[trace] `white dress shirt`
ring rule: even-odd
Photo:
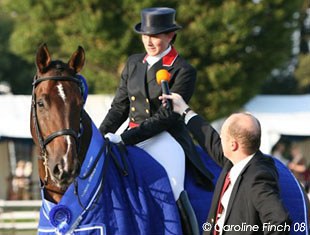
[[[222,207],[223,205],[223,210],[222,214],[217,221],[217,224],[221,230],[220,235],[222,234],[222,228],[224,225],[227,209],[231,194],[235,183],[240,174],[244,168],[253,157],[255,155],[253,154],[240,161],[233,166],[230,171],[230,178],[231,182],[227,189],[223,195],[221,201]]]
[[[222,197],[221,202],[223,209],[221,216],[218,218],[217,223],[220,229],[220,235],[222,235],[222,228],[224,224],[225,219],[228,205],[231,194],[235,183],[240,174],[244,168],[253,157],[256,154],[252,154],[235,164],[230,170],[230,184],[225,192]],[[187,125],[191,118],[192,118],[198,114],[191,110],[186,115],[184,119],[185,125],[186,123]]]
[[[184,120],[185,124],[187,125],[191,118],[192,118],[197,115],[199,115],[192,110],[190,111],[185,115]]]
[[[159,54],[155,56],[152,56],[148,55],[146,59],[146,60],[148,64],[148,69],[149,69],[157,62],[163,57],[169,53],[171,49],[171,45],[169,45],[169,46],[166,50]]]

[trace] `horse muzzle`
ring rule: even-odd
[[[65,154],[57,158],[55,158],[59,160],[49,162],[50,166],[49,168],[50,170],[52,180],[55,184],[61,188],[66,188],[72,183],[74,179],[78,174],[80,169],[80,165],[77,156],[77,151],[75,151],[75,146],[72,146],[72,149]]]

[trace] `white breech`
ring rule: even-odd
[[[173,192],[176,202],[181,192],[184,190],[185,166],[185,154],[183,149],[181,146],[168,132],[165,131],[155,136],[137,144],[136,145],[148,153],[164,167],[167,173]]]

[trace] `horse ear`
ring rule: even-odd
[[[45,68],[51,63],[51,57],[46,44],[47,43],[43,43],[38,49],[36,56],[36,64],[37,68],[40,72],[44,72]]]
[[[85,61],[85,52],[84,50],[80,45],[77,50],[73,53],[68,63],[69,67],[75,71],[77,73],[81,71],[84,65]]]

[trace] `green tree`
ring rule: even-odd
[[[45,0],[41,1],[23,0],[15,1],[2,1],[3,9],[11,18],[15,22],[15,26],[10,38],[9,49],[26,60],[34,66],[35,53],[37,48],[41,43],[46,42],[54,59],[58,58],[67,61],[78,45],[83,46],[86,51],[87,60],[83,74],[87,77],[91,93],[113,91],[117,84],[117,80],[118,68],[121,56],[118,51],[123,50],[117,44],[118,41],[113,39],[118,37],[114,31],[123,29],[116,26],[118,13],[114,9],[118,3],[117,0],[112,3],[105,1],[53,1]],[[107,29],[105,25],[110,25]]]
[[[309,68],[310,62],[310,55],[309,53],[307,54],[301,54],[299,57],[299,65],[295,71],[295,76],[298,82],[298,91],[301,93],[309,93],[310,91],[310,66]]]
[[[184,27],[179,33],[176,44],[180,54],[193,64],[198,72],[198,80],[195,94],[191,104],[204,115],[211,120],[221,117],[239,108],[253,96],[259,92],[263,82],[272,69],[281,65],[290,55],[291,44],[290,39],[292,31],[298,26],[292,24],[294,12],[299,11],[303,0],[288,1],[282,0],[212,0],[208,1],[196,0],[162,1],[146,0],[141,2],[132,0],[70,0],[66,1],[34,0],[1,0],[0,8],[15,24],[9,40],[8,48],[10,52],[33,64],[35,52],[38,45],[43,42],[47,43],[54,58],[67,59],[79,44],[86,50],[86,66],[82,73],[87,79],[92,93],[114,93],[119,81],[120,73],[129,54],[143,51],[140,36],[134,33],[133,26],[140,21],[140,10],[145,7],[166,6],[177,9],[177,22]],[[33,71],[33,65],[29,70]]]
[[[304,9],[301,19],[301,26],[300,35],[301,33],[300,42],[300,53],[298,57],[299,63],[297,68],[294,73],[295,77],[298,82],[298,91],[302,93],[309,93],[310,91],[310,66],[309,68],[310,62],[310,3],[309,1],[306,5],[306,1],[305,0]]]
[[[282,0],[270,1],[208,1],[208,3],[194,4],[198,1],[193,0],[189,1],[190,9],[183,4],[179,7],[178,11],[185,29],[180,38],[181,45],[186,45],[181,52],[191,59],[194,65],[198,70],[198,82],[194,99],[194,105],[196,109],[204,112],[205,116],[212,120],[225,115],[238,109],[253,96],[260,92],[262,84],[272,69],[280,65],[289,58],[291,47],[290,39],[292,32],[297,26],[293,25],[293,13],[299,10],[302,1],[286,1]]]
[[[0,82],[6,81],[10,84],[12,92],[16,94],[31,93],[31,80],[28,82],[23,79],[26,77],[32,78],[33,74],[29,69],[31,65],[21,57],[7,50],[9,43],[9,36],[13,28],[13,22],[6,16],[0,13],[0,29],[1,27],[0,36],[0,55],[1,53],[0,62]]]
[[[310,38],[310,8],[309,2],[305,0],[301,11],[294,14],[296,21],[291,23],[295,24],[299,21],[297,28],[292,35],[292,48],[291,57],[279,67],[272,70],[271,74],[267,78],[264,82],[261,93],[266,94],[300,94],[309,93],[310,89],[310,82],[309,78],[310,74],[309,66]]]

